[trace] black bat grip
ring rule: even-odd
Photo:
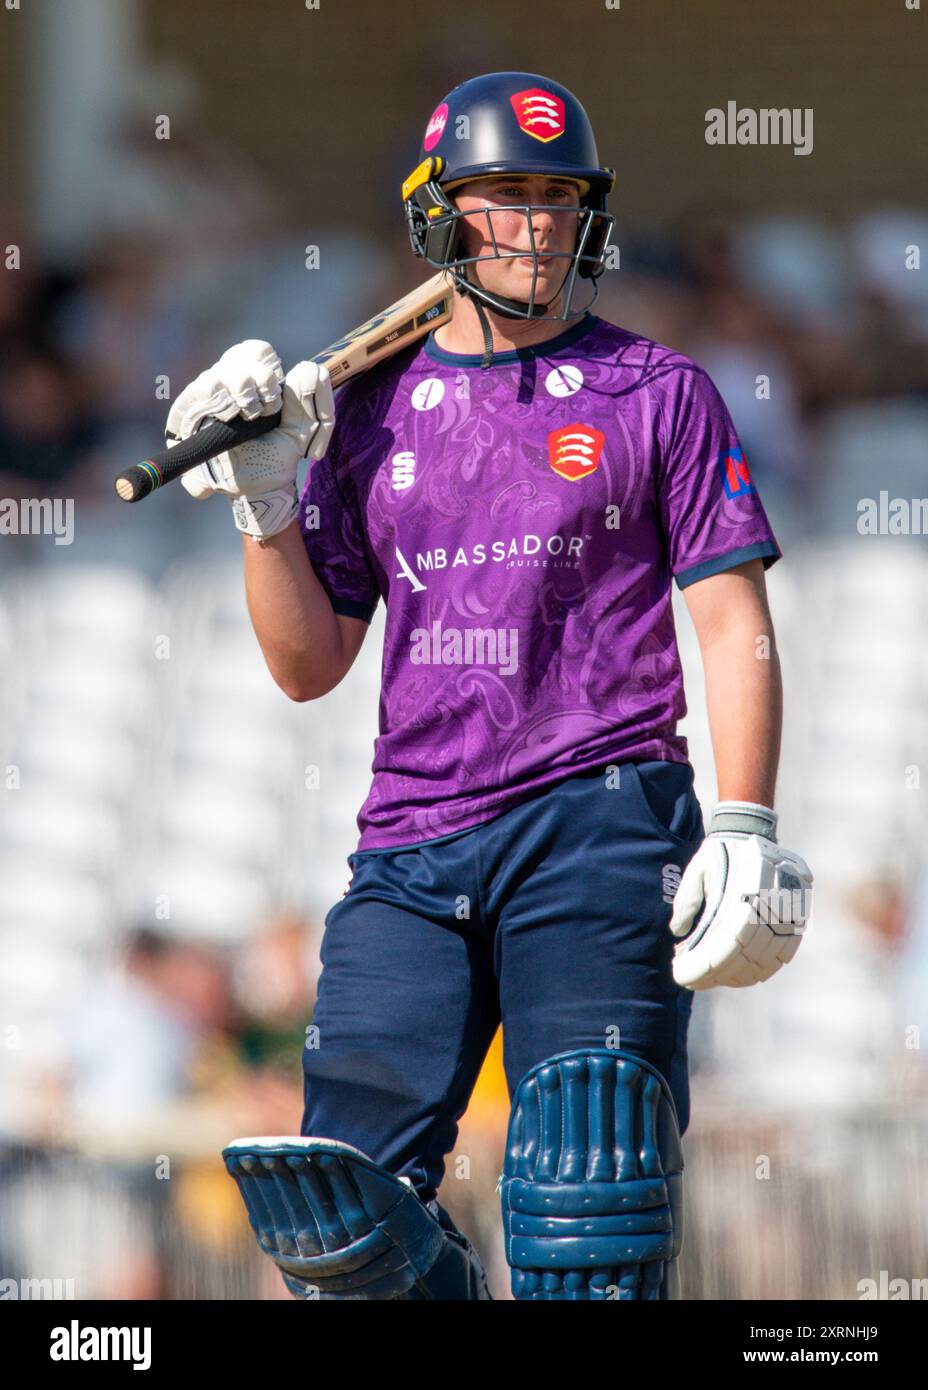
[[[115,481],[116,492],[122,500],[131,503],[140,500],[192,468],[278,427],[281,420],[281,411],[273,415],[247,420],[240,416],[228,421],[220,421],[208,416],[195,433],[172,448],[168,448],[119,474]]]

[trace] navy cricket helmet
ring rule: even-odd
[[[474,78],[456,87],[434,110],[425,129],[418,166],[401,186],[408,231],[415,254],[452,274],[460,289],[507,317],[568,319],[587,311],[599,292],[595,282],[604,269],[604,255],[615,218],[606,212],[607,197],[615,182],[614,169],[601,166],[591,125],[582,104],[564,86],[536,74],[504,71]],[[505,173],[520,175],[546,174],[578,185],[579,209],[532,204],[493,205],[485,211],[493,254],[476,257],[463,256],[462,219],[469,215],[457,209],[448,194],[467,181]],[[574,250],[566,255],[562,313],[550,314],[534,299],[539,270],[531,214],[540,210],[570,214],[578,220]],[[529,301],[517,301],[489,292],[466,273],[469,266],[484,260],[528,255],[534,256],[534,273]],[[522,211],[527,219],[531,251],[499,252],[490,213]],[[588,302],[576,308],[572,304],[577,278],[590,282]]]

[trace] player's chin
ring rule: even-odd
[[[511,285],[511,297],[527,301],[531,295],[534,281],[536,302],[546,303],[559,292],[564,282],[567,262],[562,258],[547,258],[539,257],[536,277],[534,260],[530,257],[517,259],[512,262],[510,281]]]

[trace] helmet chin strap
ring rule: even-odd
[[[482,331],[484,342],[484,350],[481,362],[481,369],[489,368],[492,364],[494,353],[491,331],[482,295],[489,301],[494,313],[506,318],[517,320],[540,317],[546,313],[549,305],[536,303],[533,310],[529,313],[529,302],[513,300],[492,294],[480,286],[480,294],[473,293],[474,286],[468,281],[466,271],[461,274],[465,284],[461,286],[461,291],[468,295],[475,308]]]

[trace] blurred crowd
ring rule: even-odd
[[[286,912],[257,925],[253,937],[234,954],[210,941],[138,924],[77,993],[58,1000],[52,1027],[26,1023],[24,1038],[6,1037],[8,1052],[25,1051],[14,1088],[4,1085],[2,1129],[7,1138],[0,1152],[0,1261],[6,1277],[24,1278],[44,1270],[50,1278],[66,1269],[80,1296],[118,1298],[195,1296],[204,1291],[197,1272],[206,1260],[213,1282],[226,1264],[229,1288],[251,1297],[262,1287],[263,1267],[255,1260],[234,1185],[224,1175],[218,1151],[238,1133],[298,1133],[301,1110],[301,1051],[312,1012],[319,940],[309,920]]]

